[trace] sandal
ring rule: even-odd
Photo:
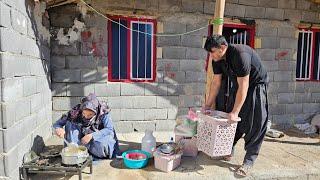
[[[249,172],[252,167],[253,166],[247,165],[243,165],[245,164],[242,165],[238,168],[236,169],[235,174],[242,177],[246,177],[249,173]]]
[[[225,155],[227,156],[223,156],[222,159],[222,160],[227,161],[231,161],[232,159],[232,155]]]

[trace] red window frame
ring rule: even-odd
[[[252,35],[252,38],[250,40],[248,45],[253,48],[254,48],[255,38],[255,25],[238,24],[229,23],[225,23],[224,25],[223,23],[223,27],[231,28],[235,28],[247,30],[250,35]],[[208,36],[212,35],[213,31],[213,25],[210,25],[208,29]],[[206,68],[205,66],[206,71],[207,71],[209,59],[209,53],[206,60]]]
[[[111,27],[112,21],[108,20],[108,28],[107,26],[108,32],[108,47],[109,45],[108,52],[108,81],[113,82],[154,82],[156,79],[156,57],[157,53],[156,48],[157,50],[156,40],[157,38],[153,35],[152,37],[153,45],[152,50],[153,54],[152,55],[152,79],[145,80],[141,79],[140,80],[136,79],[131,79],[131,61],[130,57],[131,53],[131,35],[130,30],[127,29],[127,78],[125,79],[113,79],[112,76],[112,32]],[[127,22],[127,27],[131,29],[131,21],[149,22],[153,23],[153,34],[157,34],[156,33],[157,27],[157,21],[154,19],[143,18],[133,17],[129,17],[117,15],[108,15],[109,18],[116,21],[120,19],[128,21]]]
[[[303,81],[301,82],[307,81],[316,82],[320,82],[320,80],[315,79],[314,76],[314,68],[315,58],[315,54],[316,48],[315,50],[316,37],[316,33],[320,33],[320,29],[314,28],[299,28],[298,27],[299,31],[305,30],[303,31],[311,31],[312,33],[312,35],[311,40],[312,38],[311,47],[311,64],[309,61],[310,67],[311,65],[310,70],[311,68],[310,73],[310,79],[297,79],[296,77],[296,81]],[[320,53],[319,51],[319,55],[320,57]],[[320,62],[320,61],[318,62],[319,64]],[[298,47],[297,50],[298,52]]]

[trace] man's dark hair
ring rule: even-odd
[[[220,48],[222,44],[223,45],[228,45],[228,44],[224,36],[220,35],[211,35],[213,36],[208,36],[206,40],[204,48],[206,51],[211,52],[211,48]]]

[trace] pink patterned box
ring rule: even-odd
[[[175,138],[175,142],[178,143],[180,141],[182,141],[183,145],[183,156],[195,157],[198,155],[197,140],[197,139],[194,135],[193,137],[189,139],[185,138],[182,136],[180,136],[176,135]]]
[[[181,163],[181,159],[182,153],[180,153],[172,155],[162,155],[156,151],[154,154],[154,158],[155,168],[165,172],[169,172],[173,170],[178,167]]]
[[[203,152],[211,157],[215,157],[229,155],[231,154],[234,138],[237,126],[237,123],[229,124],[228,125],[227,120],[228,114],[220,111],[214,111],[212,116],[204,115],[205,114],[200,114],[197,130],[197,144],[198,150]],[[239,117],[238,121],[242,120]]]

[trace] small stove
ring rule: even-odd
[[[82,180],[82,176],[83,170],[87,167],[91,168],[89,174],[92,174],[93,170],[92,165],[92,158],[90,155],[84,163],[75,165],[66,165],[62,163],[62,159],[60,155],[60,154],[62,147],[56,146],[48,146],[43,153],[40,153],[40,156],[36,159],[33,160],[29,162],[24,162],[20,168],[20,179],[23,180],[28,180],[28,176],[31,174],[51,174],[72,175],[77,175],[79,176],[79,180]]]

